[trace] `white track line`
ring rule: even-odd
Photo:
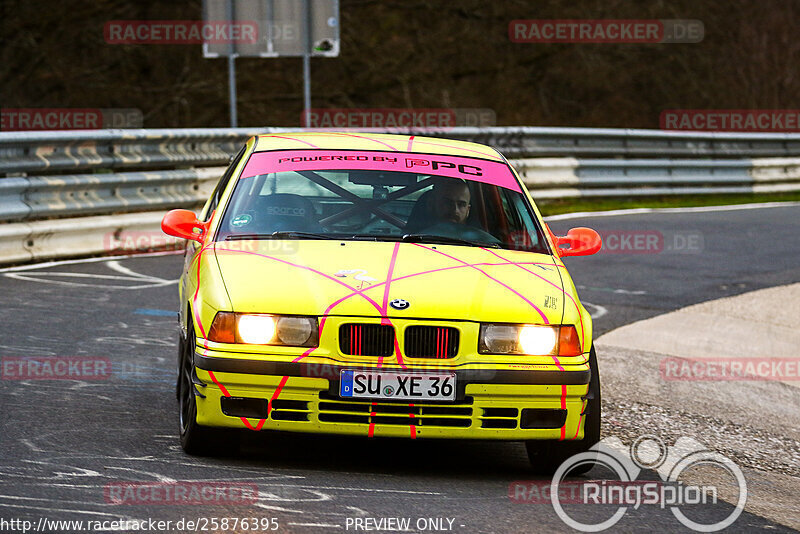
[[[595,311],[593,312],[590,311],[590,316],[594,319],[600,318],[608,313],[608,310],[604,307],[600,305],[587,302],[583,300],[584,307],[589,308],[594,308]]]
[[[135,272],[130,269],[119,264],[117,260],[107,261],[107,267],[112,270],[131,277],[154,282],[172,282],[172,281],[148,275]]]
[[[102,262],[112,260],[129,259],[143,257],[154,257],[183,254],[183,251],[168,251],[164,252],[157,252],[137,254],[110,256],[102,256],[98,257],[64,260],[51,261],[40,263],[10,267],[0,268],[0,272],[6,272],[23,271],[63,265]]]

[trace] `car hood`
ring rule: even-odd
[[[526,252],[463,246],[361,241],[316,240],[217,242],[214,253],[234,311],[252,313],[359,316],[506,322],[559,323],[562,318],[564,302],[562,279],[552,256]]]

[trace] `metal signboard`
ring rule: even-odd
[[[231,24],[244,26],[246,30],[255,27],[255,36],[250,31],[238,32],[239,37],[232,39],[206,39],[203,45],[204,57],[211,58],[231,56],[238,57],[301,57],[307,55],[314,57],[338,57],[340,47],[339,28],[339,0],[203,0],[203,16],[205,23],[217,26],[222,21],[231,21]]]

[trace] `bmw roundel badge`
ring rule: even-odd
[[[395,309],[399,310],[403,310],[407,309],[410,305],[410,304],[407,300],[401,299],[395,299],[390,302],[390,306]]]

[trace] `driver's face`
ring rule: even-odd
[[[469,214],[470,206],[470,193],[469,188],[465,185],[455,185],[457,186],[446,187],[441,190],[437,190],[436,195],[435,207],[438,218],[443,221],[461,224],[465,223]]]

